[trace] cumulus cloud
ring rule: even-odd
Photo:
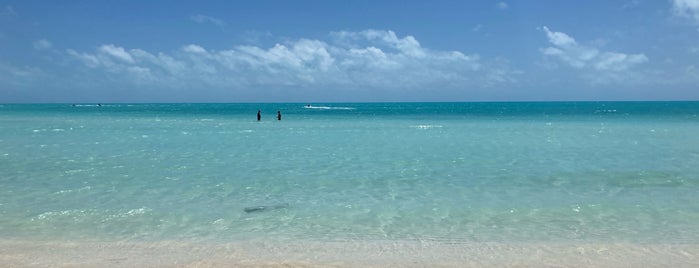
[[[692,19],[695,23],[699,23],[699,0],[672,0],[673,7],[673,11],[675,15]]]
[[[191,44],[182,48],[183,51],[191,53],[202,54],[206,54],[207,52],[204,48],[198,45],[192,44]]]
[[[101,52],[118,60],[128,63],[134,63],[134,59],[132,57],[124,48],[120,47],[118,47],[112,44],[107,44],[109,45],[102,45],[99,49]]]
[[[169,87],[184,87],[190,85],[220,86],[233,89],[257,86],[336,87],[355,88],[367,87],[378,88],[420,88],[438,85],[447,85],[463,87],[471,85],[484,86],[495,86],[512,82],[519,73],[503,61],[484,62],[478,55],[468,55],[458,51],[433,50],[423,47],[414,36],[399,36],[391,31],[368,30],[357,32],[344,31],[331,33],[329,41],[306,39],[292,40],[269,47],[242,45],[223,50],[208,49],[196,44],[188,44],[169,54],[148,52],[140,49],[128,49],[111,44],[103,45],[91,53],[67,50],[67,54],[90,69],[129,78],[140,83],[146,82]]]
[[[98,67],[100,65],[101,61],[97,56],[91,54],[85,53],[81,53],[71,49],[67,50],[68,55],[69,55],[79,60],[84,64],[92,68]]]
[[[52,43],[49,41],[45,39],[41,39],[33,42],[33,47],[37,50],[44,50],[49,49],[52,47]]]
[[[416,39],[410,35],[400,39],[393,31],[366,30],[359,32],[349,32],[345,31],[332,33],[332,35],[345,44],[350,44],[355,41],[361,41],[366,40],[374,43],[392,48],[397,50],[403,54],[408,56],[421,57],[425,55],[424,50]]]
[[[580,44],[572,37],[562,32],[554,32],[545,26],[541,28],[546,34],[548,40],[552,45],[541,50],[543,54],[557,59],[575,68],[582,69],[591,69],[599,71],[611,71],[613,72],[624,71],[634,66],[647,62],[648,58],[643,54],[627,54],[623,53],[602,51],[596,48]]]

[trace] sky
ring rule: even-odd
[[[699,100],[699,0],[620,0],[562,1],[558,0],[514,1],[382,1],[378,0],[332,1],[321,0],[271,1],[123,1],[80,0],[68,1],[0,0],[0,103],[165,102],[279,102],[490,101],[606,101],[629,100]]]

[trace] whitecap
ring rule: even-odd
[[[444,126],[440,125],[413,125],[412,128],[421,129],[426,129],[437,128],[441,128]]]
[[[67,170],[63,172],[66,174],[74,174],[83,172],[87,172],[93,170],[93,168],[88,168],[90,169],[77,169]],[[75,162],[75,160],[70,159],[69,162]]]
[[[68,189],[55,192],[54,194],[64,194],[74,192],[80,192],[88,190],[90,190],[93,188],[90,186],[86,186],[81,188],[75,189]]]
[[[308,106],[304,106],[304,108],[309,109],[313,109],[330,110],[353,110],[357,109],[353,107],[348,107],[330,106],[314,106],[306,105]]]

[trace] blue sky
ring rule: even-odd
[[[554,0],[522,1],[83,1],[0,1],[0,103],[23,102],[319,102],[392,101],[667,100],[699,100],[699,0],[558,1]]]

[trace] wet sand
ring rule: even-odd
[[[332,242],[310,241],[247,241],[228,243],[208,243],[171,241],[149,242],[86,242],[1,240],[0,245],[0,267],[699,267],[699,244],[632,244],[548,243],[457,243],[438,241],[352,241]]]

